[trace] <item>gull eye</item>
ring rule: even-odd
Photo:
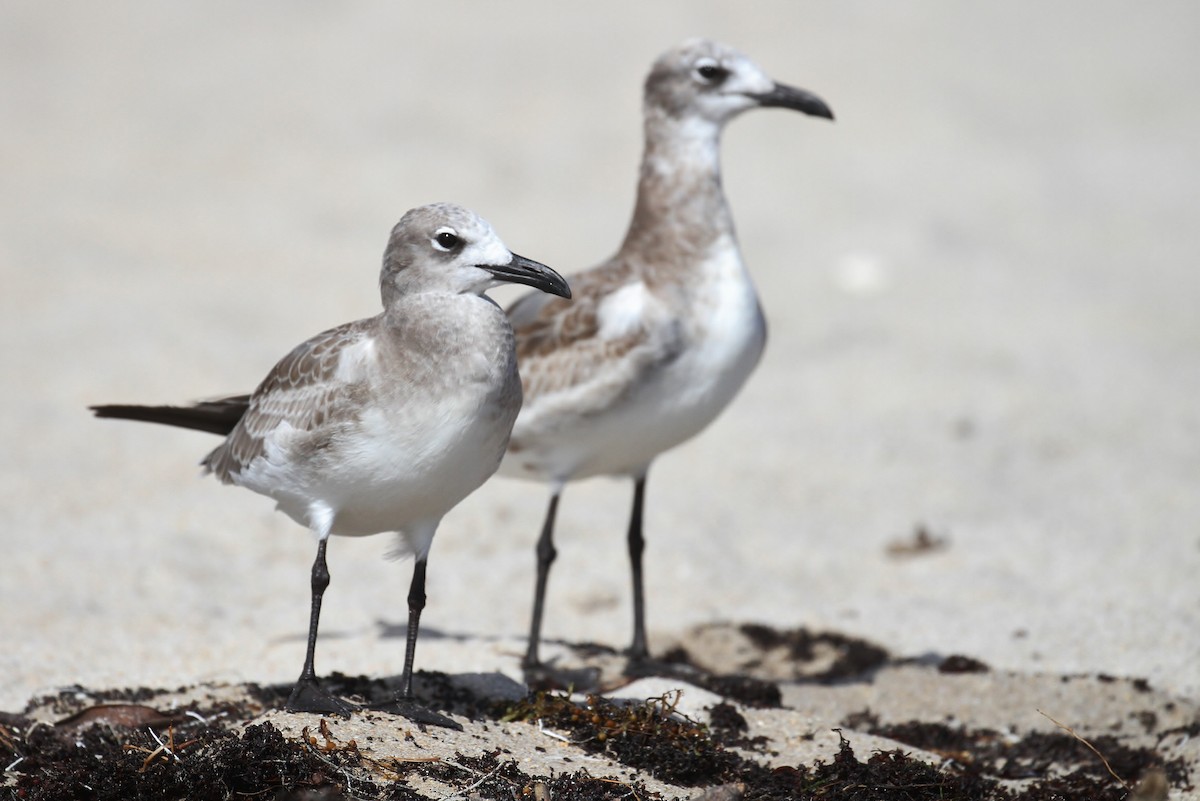
[[[725,80],[729,73],[729,71],[721,66],[715,61],[710,59],[705,59],[698,62],[695,68],[695,74],[704,82],[711,85],[716,85]]]
[[[435,232],[432,243],[436,249],[447,252],[452,250],[460,244],[460,239],[454,230],[449,228],[442,228]]]

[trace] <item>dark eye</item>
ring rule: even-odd
[[[436,247],[445,251],[450,251],[459,245],[460,240],[457,234],[450,230],[443,229],[435,233],[433,241]]]
[[[717,64],[713,63],[703,63],[696,67],[696,74],[705,81],[710,84],[720,84],[728,75],[728,71]]]

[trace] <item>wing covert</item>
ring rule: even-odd
[[[311,432],[326,424],[331,406],[351,402],[358,383],[347,378],[342,354],[368,336],[367,325],[370,321],[356,321],[324,332],[297,346],[274,367],[251,396],[247,410],[226,440],[206,457],[202,464],[225,482],[265,452],[268,437],[284,423],[298,431]]]
[[[682,330],[676,318],[631,270],[608,268],[591,270],[571,278],[574,300],[532,296],[523,297],[508,310],[516,334],[518,363],[524,390],[524,403],[514,436],[548,422],[558,408],[571,408],[574,415],[607,408],[647,372],[674,359],[682,349]]]

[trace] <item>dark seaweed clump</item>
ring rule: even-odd
[[[10,734],[10,741],[23,758],[14,768],[16,783],[14,797],[31,801],[125,801],[132,799],[187,799],[197,801],[222,801],[233,798],[271,798],[280,790],[342,790],[344,772],[362,765],[356,752],[346,751],[322,755],[302,743],[287,740],[271,723],[248,726],[240,736],[227,730],[198,722],[170,728],[156,740],[148,729],[128,729],[95,724],[76,733],[64,732],[49,726],[30,726],[23,736]]]

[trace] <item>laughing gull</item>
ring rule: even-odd
[[[441,517],[496,472],[522,401],[511,327],[501,309],[482,292],[500,283],[523,283],[568,299],[571,293],[565,280],[547,266],[510,253],[485,220],[459,206],[442,203],[409,210],[392,230],[379,275],[384,312],[321,333],[295,348],[273,368],[254,393],[185,407],[95,406],[95,415],[164,423],[228,435],[202,462],[204,469],[223,481],[272,497],[280,510],[312,531],[318,543],[311,576],[312,602],[305,663],[286,706],[293,711],[346,714],[354,707],[320,687],[313,667],[321,600],[330,581],[325,552],[329,535],[359,536],[398,531],[401,552],[413,555],[415,563],[409,594],[406,652],[399,694],[382,708],[420,722],[458,726],[448,718],[420,708],[412,703],[412,669],[420,615],[425,603],[425,576],[429,549]]]
[[[765,346],[766,326],[754,287],[743,265],[719,172],[719,137],[726,123],[744,111],[762,107],[782,107],[833,120],[831,109],[815,94],[775,82],[743,54],[710,40],[691,40],[661,55],[653,65],[644,86],[645,145],[633,218],[620,250],[606,262],[571,277],[575,300],[570,304],[536,294],[520,298],[507,310],[515,331],[525,397],[500,474],[549,482],[550,503],[538,543],[536,588],[525,667],[539,667],[539,643],[549,569],[556,556],[553,533],[559,498],[566,482],[598,475],[630,476],[635,484],[627,541],[632,570],[634,631],[630,654],[634,663],[648,659],[642,567],[644,486],[652,459],[702,431],[730,402],[754,368]]]

